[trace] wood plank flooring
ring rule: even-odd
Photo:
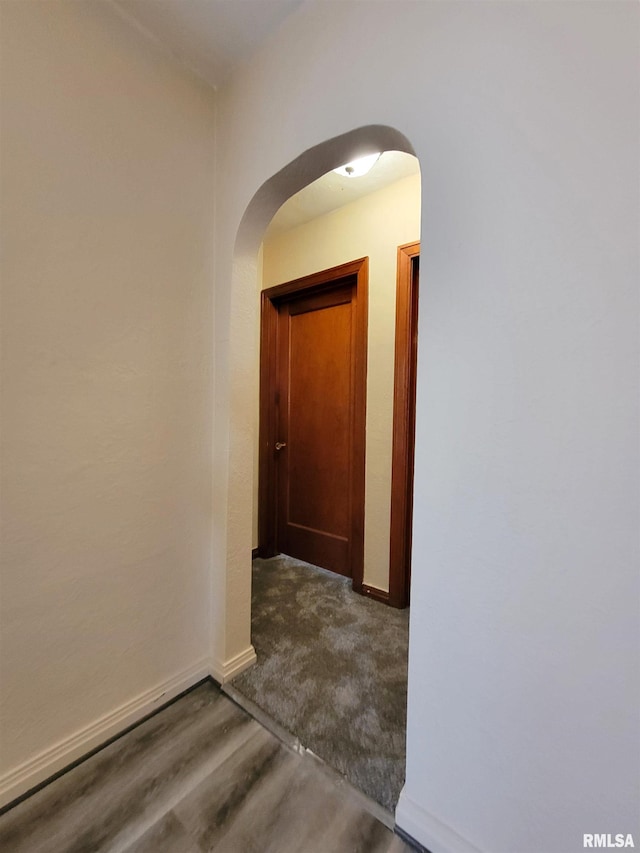
[[[206,682],[2,815],[0,819],[0,850],[15,853],[198,853],[209,851],[228,853],[401,853],[412,850],[367,810],[346,783],[337,781],[309,755],[293,751],[221,693],[214,684]]]

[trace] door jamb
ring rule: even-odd
[[[277,521],[277,472],[274,448],[277,436],[275,395],[269,393],[275,387],[276,371],[276,343],[278,303],[289,297],[303,293],[310,294],[335,287],[341,279],[355,278],[356,283],[354,409],[352,505],[351,554],[352,586],[356,592],[362,592],[364,567],[364,534],[366,398],[367,319],[368,311],[368,259],[367,257],[263,290],[261,294],[259,445],[258,556],[265,558],[278,554],[276,541]]]
[[[389,604],[397,608],[406,607],[409,602],[409,584],[411,560],[415,426],[417,354],[418,292],[414,266],[419,263],[420,242],[398,246],[397,261],[396,317],[394,383],[393,439],[392,462],[391,513],[389,580]]]

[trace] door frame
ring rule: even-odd
[[[418,309],[418,285],[414,272],[420,256],[420,241],[399,246],[397,252],[396,314],[392,468],[389,580],[389,605],[399,608],[406,607],[409,602],[412,534],[416,388]]]
[[[366,404],[368,296],[368,256],[357,260],[306,276],[263,290],[261,294],[261,314],[259,424],[258,556],[266,558],[277,555],[277,471],[275,447],[277,426],[276,389],[278,304],[299,295],[309,295],[333,288],[341,282],[347,283],[351,279],[355,285],[355,372],[354,376],[351,501],[352,511],[350,541],[351,545],[350,559],[353,591],[362,592],[364,565],[365,477],[366,445]]]

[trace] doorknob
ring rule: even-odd
[[[286,447],[286,442],[280,442],[278,440],[275,444],[275,450],[279,452],[282,448]]]

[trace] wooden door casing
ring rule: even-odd
[[[398,247],[397,266],[394,402],[393,427],[391,516],[390,543],[389,593],[388,604],[402,609],[409,604],[411,569],[412,523],[413,515],[413,481],[415,446],[415,422],[417,353],[420,242],[415,242]]]

